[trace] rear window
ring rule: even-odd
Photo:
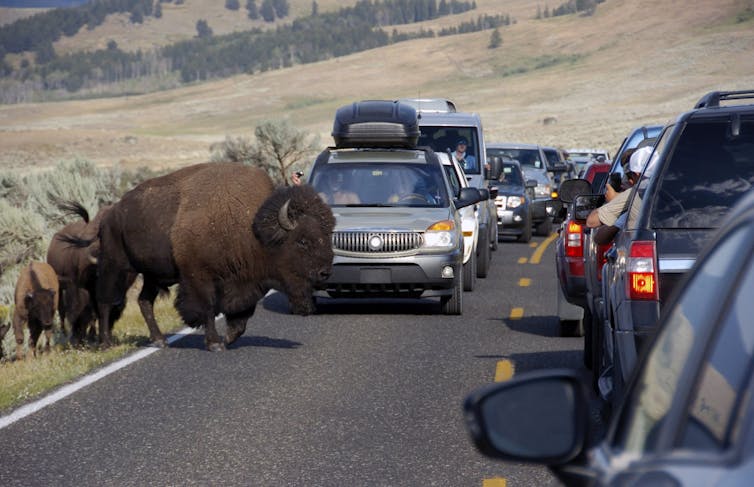
[[[517,166],[510,164],[504,164],[502,170],[501,176],[499,182],[503,184],[522,186],[524,185],[521,172]]]
[[[497,156],[502,158],[506,156],[517,161],[523,166],[528,166],[538,168],[546,167],[540,157],[540,153],[538,149],[496,148],[487,148],[487,157],[493,157]]]
[[[730,118],[713,120],[691,121],[685,128],[674,149],[669,163],[663,175],[655,201],[651,224],[655,228],[694,228],[705,229],[718,227],[724,214],[754,185],[754,118],[745,118],[741,120],[739,134],[733,134]]]

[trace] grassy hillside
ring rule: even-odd
[[[692,9],[685,0],[606,0],[590,18],[575,15],[535,20],[537,5],[527,0],[477,0],[478,10],[418,26],[401,26],[405,30],[451,26],[483,14],[510,14],[517,23],[501,30],[503,45],[497,49],[488,49],[490,32],[416,40],[324,62],[181,88],[142,96],[44,104],[0,106],[0,167],[47,167],[62,158],[84,157],[102,165],[151,166],[177,166],[207,160],[209,145],[228,136],[251,136],[256,125],[264,119],[288,117],[295,126],[320,134],[324,143],[329,143],[332,116],[338,106],[360,99],[416,96],[452,98],[461,109],[481,113],[489,141],[512,140],[570,146],[602,146],[614,151],[625,134],[635,125],[664,122],[692,105],[703,93],[715,89],[754,89],[754,20],[742,14],[754,8],[754,0],[696,1]],[[141,29],[132,37],[126,28],[121,46],[149,36]],[[556,117],[557,124],[543,125],[545,117]],[[292,6],[312,8],[308,2],[291,2]],[[214,31],[221,32],[220,26],[207,19]]]

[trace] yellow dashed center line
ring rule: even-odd
[[[539,245],[535,242],[532,242],[528,245],[532,248],[535,248]]]
[[[515,372],[515,367],[512,361],[507,359],[503,359],[505,360],[498,361],[496,365],[495,378],[495,382],[502,382],[510,380],[513,376]]]
[[[531,282],[531,279],[529,278],[520,278],[518,285],[521,287],[526,287],[530,286]]]
[[[524,308],[516,307],[518,308],[513,308],[511,309],[509,318],[512,319],[519,319],[523,317],[524,313]]]
[[[533,253],[529,262],[532,264],[539,264],[541,260],[542,256],[549,244],[553,242],[557,237],[557,233],[553,233],[546,239],[540,243],[537,249]]]
[[[526,257],[521,257],[518,259],[518,263],[521,264],[525,264],[529,261],[528,260]]]
[[[506,487],[506,479],[502,478],[492,478],[490,479],[484,479],[483,482],[483,487]]]

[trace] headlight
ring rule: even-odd
[[[452,248],[457,245],[457,230],[453,221],[451,220],[443,220],[435,223],[426,229],[424,236],[424,241],[423,248],[436,248],[443,249]]]
[[[523,204],[524,200],[522,197],[516,196],[512,196],[508,198],[507,205],[508,208],[511,209],[517,208]]]

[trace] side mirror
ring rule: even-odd
[[[574,203],[574,219],[579,220],[586,220],[589,214],[595,209],[605,203],[604,195],[594,195],[589,194],[585,195],[579,195],[575,197]]]
[[[471,393],[465,400],[464,409],[467,428],[475,445],[479,451],[490,457],[552,465],[561,465],[572,460],[580,454],[585,447],[589,420],[589,408],[585,386],[579,378],[576,371],[566,369],[526,373],[510,381],[485,387]]]
[[[536,188],[537,184],[537,181],[533,179],[529,179],[525,181],[525,187],[528,188]]]
[[[502,159],[498,156],[493,156],[489,158],[487,162],[489,166],[489,170],[486,170],[486,180],[493,180],[497,181],[502,173]]]
[[[558,200],[550,200],[545,202],[546,211],[548,215],[553,215],[553,223],[557,224],[562,222],[565,218],[567,212],[562,201]]]
[[[474,204],[482,200],[480,190],[476,188],[470,187],[465,187],[460,190],[458,198],[454,200],[455,207],[458,209]]]
[[[488,188],[489,194],[489,199],[494,200],[496,199],[499,193],[499,188],[496,186],[492,186]]]
[[[478,201],[483,201],[489,199],[490,199],[490,190],[487,188],[478,188],[478,191],[480,195],[480,200]]]
[[[559,186],[559,199],[565,203],[569,203],[573,202],[576,196],[582,194],[591,194],[592,192],[591,186],[589,182],[583,179],[571,179],[564,182]]]

